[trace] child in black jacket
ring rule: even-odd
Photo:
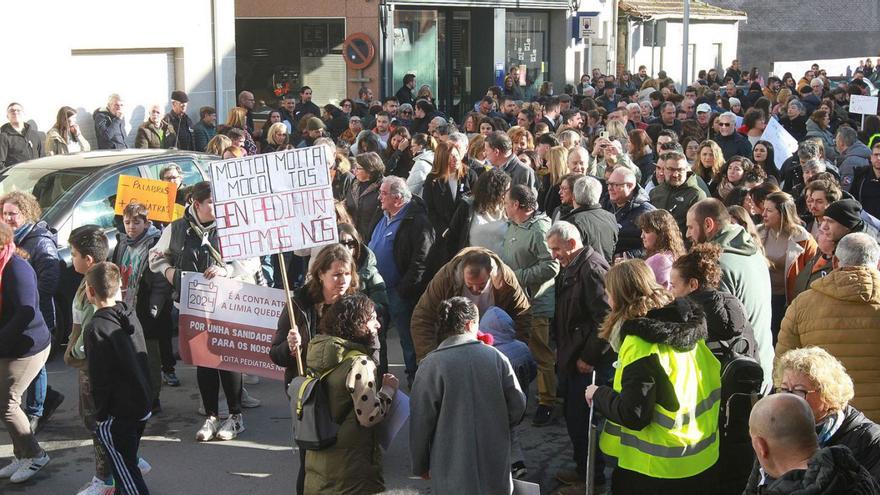
[[[138,446],[147,421],[151,415],[152,400],[145,342],[141,326],[132,308],[114,299],[121,283],[120,271],[113,263],[103,262],[93,266],[85,275],[87,298],[97,309],[85,334],[85,348],[96,414],[97,428],[96,434],[107,451],[111,460],[117,493],[121,495],[149,494],[138,466]]]

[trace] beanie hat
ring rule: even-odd
[[[825,211],[825,216],[829,217],[851,231],[860,231],[864,229],[864,224],[861,218],[862,206],[856,199],[843,199],[830,204]]]
[[[306,131],[313,131],[322,130],[326,128],[325,124],[320,118],[316,117],[311,117],[306,124]]]

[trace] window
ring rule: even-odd
[[[526,100],[538,94],[541,85],[547,78],[549,70],[548,45],[549,13],[527,13],[507,11],[506,18],[506,58],[505,71],[515,65],[520,67],[520,83]],[[561,87],[555,93],[561,93]]]
[[[435,99],[438,95],[438,38],[441,27],[438,11],[434,10],[395,10],[393,37],[393,92],[402,85],[403,78],[407,73],[416,74],[416,92],[424,85],[429,86]]]
[[[172,162],[159,162],[139,167],[141,176],[143,176],[154,179],[161,180],[160,173],[166,166],[173,163],[179,166],[183,172],[183,186],[191,186],[204,180],[202,173],[192,160],[177,160]]]
[[[79,201],[74,210],[72,229],[83,225],[94,224],[106,229],[114,227],[114,209],[119,175],[126,175],[140,176],[137,166],[131,166],[102,180],[95,186]]]

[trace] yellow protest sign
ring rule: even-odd
[[[143,204],[147,207],[149,219],[164,222],[171,222],[174,218],[174,210],[177,188],[175,183],[133,176],[120,175],[118,185],[115,209],[116,215],[122,215],[125,206],[132,202]]]

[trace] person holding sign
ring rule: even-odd
[[[192,203],[186,210],[184,217],[175,221],[164,230],[158,242],[150,251],[150,268],[153,272],[161,274],[172,284],[175,302],[179,302],[181,275],[183,271],[200,272],[208,279],[215,277],[225,277],[254,283],[254,276],[260,268],[258,259],[251,259],[226,263],[220,254],[210,182],[203,181],[194,185],[190,192]],[[205,411],[208,418],[195,437],[199,441],[208,441],[213,439],[228,440],[234,438],[245,429],[241,411],[242,377],[240,373],[201,367],[197,367],[197,380]],[[218,416],[219,389],[222,383],[230,415],[221,426]]]

